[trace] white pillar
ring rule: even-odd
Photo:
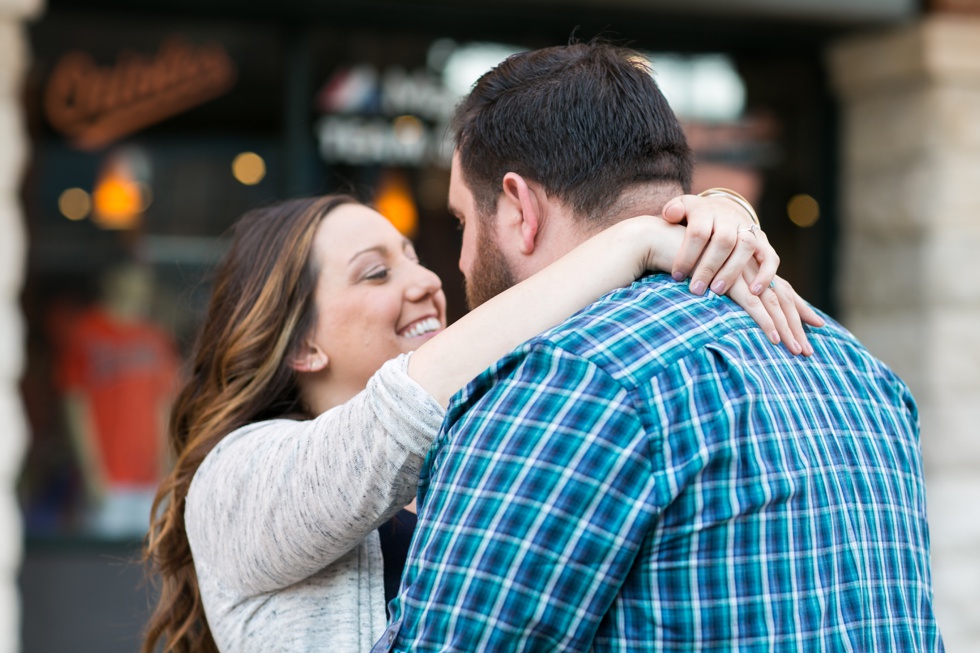
[[[42,0],[0,0],[0,277],[0,424],[4,425],[0,431],[0,651],[20,651],[20,603],[17,586],[17,576],[21,560],[22,523],[16,497],[16,488],[27,440],[27,426],[20,398],[18,384],[24,362],[24,327],[19,305],[19,298],[23,283],[27,245],[19,200],[21,177],[26,158],[27,140],[22,113],[22,80],[29,58],[24,22],[41,12]]]
[[[830,69],[842,110],[842,200],[840,297],[844,323],[910,384],[920,408],[931,530],[934,587],[939,621],[949,652],[980,652],[980,263],[980,16],[931,15],[910,26],[836,43],[829,53]]]

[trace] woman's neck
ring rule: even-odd
[[[359,393],[364,387],[352,387],[348,384],[339,383],[330,378],[329,372],[325,371],[314,374],[302,374],[298,380],[301,399],[310,412],[315,417],[335,407],[347,402]]]

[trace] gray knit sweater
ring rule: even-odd
[[[208,623],[222,653],[334,651],[355,653],[369,650],[385,629],[383,570],[377,527],[414,498],[421,462],[442,421],[444,411],[435,400],[407,376],[407,355],[386,363],[358,396],[310,421],[273,420],[249,425],[230,434],[208,455],[194,477],[186,500],[185,521]]]

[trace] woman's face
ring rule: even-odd
[[[387,361],[403,353],[413,351],[446,326],[445,299],[438,276],[419,263],[412,245],[380,213],[359,204],[346,204],[333,209],[321,222],[315,234],[312,253],[319,269],[315,298],[318,318],[312,340],[326,356],[330,383],[345,392],[356,393],[365,387],[369,378]]]

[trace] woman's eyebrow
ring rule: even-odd
[[[379,253],[383,255],[387,255],[388,251],[387,247],[383,245],[378,245],[370,247],[361,250],[353,254],[348,263],[353,263],[355,259],[365,254],[372,253]]]

